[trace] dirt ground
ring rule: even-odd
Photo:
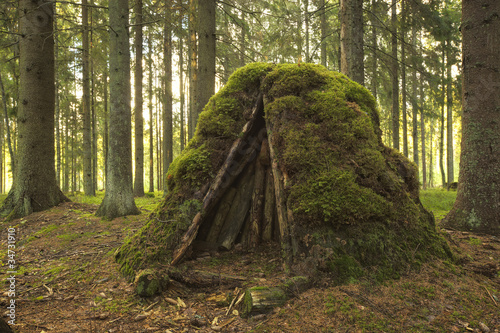
[[[65,203],[48,211],[34,214],[22,219],[3,224],[0,248],[2,255],[2,278],[5,283],[0,301],[6,321],[10,299],[15,299],[16,314],[14,329],[21,332],[251,332],[500,332],[500,238],[446,230],[446,236],[457,253],[457,263],[433,262],[424,265],[419,272],[410,272],[399,280],[386,281],[383,285],[366,279],[344,286],[332,286],[327,276],[318,279],[314,286],[270,313],[241,319],[239,305],[234,305],[245,288],[252,286],[279,285],[285,278],[279,258],[279,249],[271,244],[254,253],[232,252],[210,254],[187,263],[189,270],[231,275],[238,278],[226,285],[220,281],[204,287],[174,283],[159,296],[147,299],[137,296],[132,285],[120,275],[113,254],[124,238],[144,225],[149,213],[144,206],[142,215],[104,221],[93,216],[98,206],[78,203]],[[15,227],[16,262],[15,297],[9,297],[10,284],[7,251],[8,227]]]

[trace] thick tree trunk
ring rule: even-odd
[[[341,52],[340,62],[341,72],[362,85],[364,85],[364,72],[363,29],[363,0],[340,0],[341,22],[340,48]]]
[[[480,3],[476,1],[464,0],[462,4],[463,69],[463,87],[462,96],[463,102],[461,159],[457,199],[452,209],[443,221],[443,226],[465,230],[500,235],[500,194],[499,190],[500,168],[500,133],[497,128],[500,121],[500,74],[500,32],[500,2],[493,0],[485,0]]]
[[[53,17],[53,3],[46,0],[21,0],[19,4],[20,12],[26,13],[20,17],[20,82],[19,93],[20,107],[18,111],[18,132],[19,136],[15,175],[15,181],[1,210],[10,219],[28,215],[33,212],[47,209],[67,200],[57,185],[55,172],[54,125],[55,91],[54,60]]]
[[[198,2],[199,10],[199,40],[198,44],[199,50],[199,61],[198,74],[199,82],[204,82],[198,86],[197,114],[197,118],[210,98],[215,92],[215,84],[216,40],[215,36],[216,32],[216,0],[203,0]]]
[[[131,129],[130,82],[130,64],[128,22],[128,0],[113,0],[109,1],[110,23],[110,100],[111,104],[109,122],[109,141],[108,174],[105,196],[95,215],[110,219],[121,216],[136,214],[140,213],[134,202],[132,183]]]
[[[135,91],[135,111],[134,115],[135,125],[135,131],[134,135],[135,139],[135,163],[134,186],[134,196],[139,197],[144,196],[144,141],[143,98],[143,83],[143,69],[142,65],[143,53],[142,10],[143,5],[142,0],[136,0],[135,7],[135,35],[134,39],[135,57],[134,89]]]

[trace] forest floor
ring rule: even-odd
[[[333,286],[326,277],[309,289],[268,314],[244,319],[239,316],[238,307],[229,305],[245,287],[260,285],[279,285],[285,277],[278,258],[279,249],[270,245],[255,253],[227,252],[205,257],[187,263],[191,271],[203,271],[242,277],[233,284],[202,287],[175,285],[161,295],[148,299],[137,296],[132,285],[120,275],[114,259],[114,252],[124,239],[144,225],[159,199],[142,199],[138,204],[143,213],[138,216],[132,216],[105,221],[94,216],[98,204],[81,202],[81,197],[76,197],[72,203],[64,203],[48,211],[37,213],[4,225],[0,246],[2,257],[2,279],[6,281],[0,301],[5,316],[9,302],[7,276],[7,227],[16,227],[16,250],[15,259],[18,265],[15,285],[16,297],[16,332],[69,332],[333,332],[500,332],[500,238],[463,232],[443,231],[459,259],[454,263],[439,261],[427,263],[417,272],[411,272],[399,279],[380,283],[364,280],[342,286]],[[444,208],[431,207],[439,217]]]

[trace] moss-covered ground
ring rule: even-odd
[[[485,325],[493,332],[498,332],[500,325],[499,306],[500,300],[500,243],[496,237],[469,233],[444,231],[456,255],[458,261],[432,260],[422,265],[420,269],[401,274],[400,278],[380,282],[364,277],[353,279],[347,285],[339,286],[326,276],[309,290],[295,297],[268,315],[242,319],[238,316],[242,309],[237,306],[228,311],[228,307],[241,290],[248,287],[280,286],[287,279],[277,255],[277,246],[266,247],[255,253],[229,252],[217,254],[187,262],[186,273],[196,270],[245,277],[238,286],[219,284],[210,287],[198,288],[173,284],[160,295],[144,299],[137,295],[133,286],[121,275],[113,254],[126,238],[147,223],[150,212],[144,207],[155,207],[162,197],[158,193],[156,198],[141,199],[143,209],[141,215],[107,221],[100,220],[92,215],[102,197],[92,198],[73,196],[74,203],[69,203],[10,222],[17,230],[17,247],[16,303],[18,307],[15,330],[20,333],[61,332],[214,332],[212,328],[224,332],[477,332]],[[424,198],[441,190],[422,191],[422,200],[434,213],[450,209],[450,201],[437,195],[428,203]],[[1,280],[6,280],[6,237],[1,237],[0,243],[2,265]],[[5,292],[0,298],[1,306],[6,306],[9,296]]]

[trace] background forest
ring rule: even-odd
[[[441,186],[454,182],[458,173],[460,130],[461,91],[460,5],[460,1],[406,0],[385,0],[355,1],[349,15],[341,15],[341,2],[334,0],[256,1],[242,0],[211,1],[181,0],[176,1],[132,0],[130,4],[130,25],[134,194],[138,196],[163,189],[163,179],[169,164],[184,148],[193,134],[198,115],[210,96],[223,85],[234,70],[250,62],[297,63],[308,62],[321,64],[334,71],[341,71],[341,23],[353,27],[352,35],[362,41],[363,48],[356,50],[362,72],[358,80],[373,93],[379,103],[384,143],[402,151],[419,166],[421,184],[425,187]],[[55,117],[56,179],[64,193],[83,191],[88,196],[105,187],[108,144],[109,78],[109,44],[108,1],[82,0],[80,4],[70,1],[55,1],[54,35],[55,39],[56,106]],[[8,0],[0,3],[0,69],[3,112],[0,129],[0,190],[5,193],[11,187],[13,158],[16,154],[19,95],[19,34],[17,2]],[[206,36],[215,37],[215,55],[206,49]],[[216,57],[215,74],[206,69],[207,57]],[[214,27],[215,34],[205,33]],[[206,82],[215,82],[214,88]]]

